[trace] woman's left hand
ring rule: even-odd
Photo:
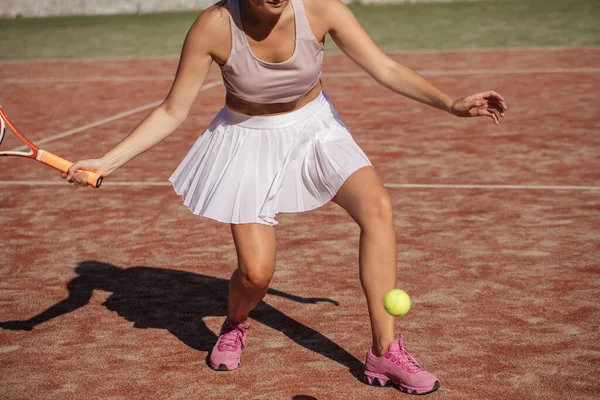
[[[487,116],[492,118],[495,124],[499,124],[499,120],[504,117],[504,113],[508,108],[502,96],[494,91],[490,91],[486,92],[478,93],[453,101],[450,112],[459,117],[468,117]]]

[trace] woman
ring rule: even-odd
[[[394,319],[384,311],[383,302],[385,294],[396,286],[396,247],[391,200],[367,158],[341,121],[330,99],[323,93],[320,80],[325,36],[329,33],[341,50],[382,85],[402,95],[461,117],[488,116],[497,124],[507,108],[502,96],[492,91],[453,100],[412,71],[390,59],[372,41],[348,8],[339,0],[232,0],[219,3],[201,13],[186,37],[176,77],[167,98],[153,111],[120,143],[99,159],[79,161],[63,177],[80,186],[85,186],[86,169],[108,176],[128,161],[157,144],[177,129],[187,116],[213,61],[220,66],[227,93],[224,107],[197,141],[170,179],[176,191],[195,214],[230,224],[238,258],[238,265],[229,282],[228,314],[210,357],[210,366],[216,370],[232,370],[238,367],[249,327],[248,314],[264,297],[275,269],[275,215],[279,212],[297,212],[316,208],[331,200],[345,209],[360,227],[360,280],[366,296],[372,329],[372,346],[367,353],[365,374],[369,383],[392,383],[403,391],[420,395],[434,391],[440,386],[437,378],[423,369],[405,348],[403,336],[394,334]]]

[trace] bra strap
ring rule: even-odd
[[[233,53],[244,47],[246,42],[245,38],[245,34],[243,30],[243,26],[241,21],[239,0],[229,0],[228,8],[230,15],[230,20],[232,40],[232,47],[231,52]]]
[[[308,17],[307,17],[303,2],[302,0],[291,0],[292,4],[294,8],[295,18],[295,22],[297,25],[296,29],[298,38],[307,39],[316,39],[308,21]]]

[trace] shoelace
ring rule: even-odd
[[[234,351],[238,348],[241,343],[241,338],[243,334],[243,328],[239,326],[234,326],[225,322],[225,325],[223,326],[219,341],[218,348],[221,351],[225,350]]]
[[[406,340],[402,334],[398,334],[397,341],[399,345],[399,349],[395,351],[389,352],[386,354],[391,354],[391,361],[395,363],[399,366],[402,366],[406,368],[411,372],[415,373],[425,369],[416,361],[416,354],[409,353],[404,347]]]

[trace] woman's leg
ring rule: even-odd
[[[377,176],[373,168],[367,167],[360,169],[351,175],[342,186],[332,201],[344,208],[361,228],[359,258],[360,280],[366,296],[371,322],[373,345],[373,351],[377,357],[387,352],[389,344],[395,340],[394,327],[395,319],[384,310],[384,296],[396,286],[397,272],[397,251],[391,200],[385,188]]]
[[[371,167],[360,169],[349,177],[333,200],[343,207],[360,226],[360,276],[362,285],[366,295],[371,321],[373,340],[373,347],[367,354],[365,365],[365,376],[368,383],[384,385],[391,380],[392,384],[404,392],[415,394],[425,394],[437,390],[440,385],[437,377],[426,371],[404,347],[403,339],[394,340],[394,318],[386,313],[384,306],[384,298],[387,292],[395,287],[397,277],[396,268],[397,252],[391,198]]]
[[[228,313],[226,321],[222,325],[219,337],[210,355],[209,364],[214,370],[230,371],[239,367],[241,360],[241,352],[245,346],[247,331],[249,327],[247,320],[249,313],[264,297],[274,272],[275,264],[275,244],[274,227],[258,224],[247,224],[235,225],[231,224],[231,228],[238,258],[238,267],[234,272],[230,280],[228,299]]]
[[[274,273],[276,253],[276,244],[274,227],[260,224],[242,224],[236,225],[232,224],[231,228],[238,259],[238,267],[234,272],[230,280],[228,300],[228,320],[236,324],[246,321],[249,313],[264,297]]]

